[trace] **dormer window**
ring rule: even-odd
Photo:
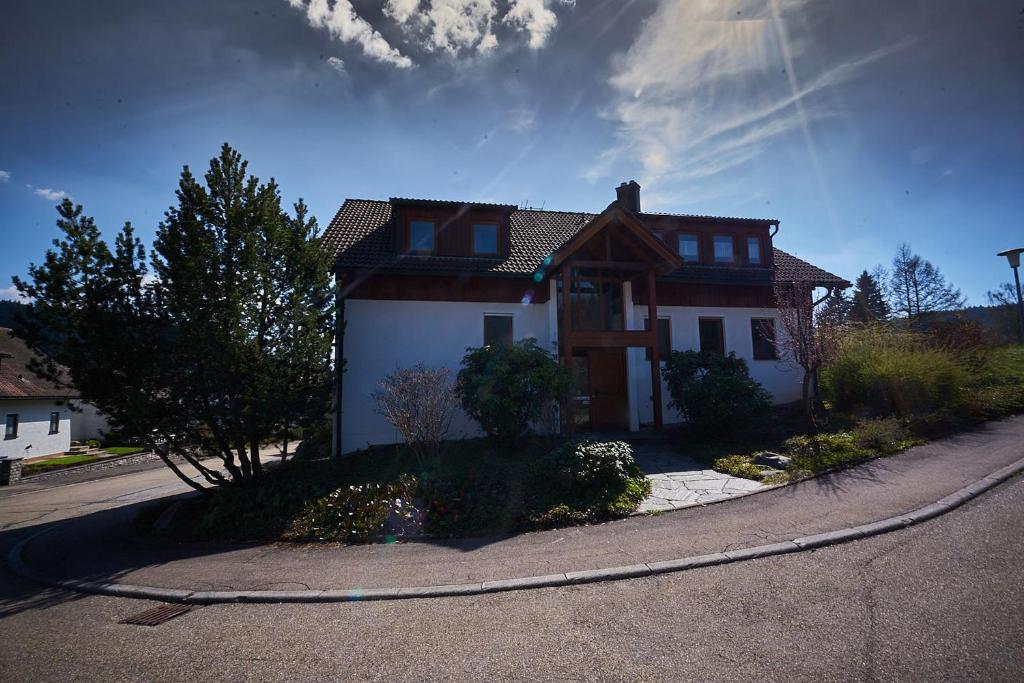
[[[472,225],[472,229],[473,251],[475,255],[490,256],[497,255],[498,251],[498,225],[491,223],[479,223]]]
[[[747,241],[748,259],[748,263],[753,266],[758,266],[762,264],[761,245],[761,240],[757,237],[748,237]]]
[[[426,220],[414,219],[409,222],[409,251],[414,253],[423,254],[431,254],[435,252],[436,229],[436,223],[431,220]]]
[[[726,235],[717,235],[713,237],[714,253],[714,260],[716,264],[730,264],[734,262],[734,252],[733,237]]]
[[[694,234],[680,234],[678,238],[679,240],[678,251],[679,249],[679,255],[685,263],[698,263],[700,259],[699,256],[699,247],[698,236]]]

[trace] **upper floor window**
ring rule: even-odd
[[[435,249],[435,222],[428,220],[411,220],[409,224],[409,247],[410,251],[418,253],[433,253]]]
[[[481,255],[496,255],[498,252],[498,228],[496,224],[488,224],[473,224],[472,228],[473,248],[474,254]]]
[[[681,234],[679,237],[679,254],[683,261],[687,263],[695,263],[699,262],[699,252],[698,239],[697,235],[689,234]]]
[[[17,438],[18,432],[18,414],[6,414],[5,435],[5,439],[12,439]]]
[[[753,265],[762,265],[761,242],[759,237],[747,237],[748,264]]]
[[[733,236],[716,235],[713,239],[714,251],[714,257],[715,263],[734,263],[734,253]]]
[[[59,432],[60,415],[59,412],[50,412],[49,434],[55,434]]]

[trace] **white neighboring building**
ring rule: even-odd
[[[37,377],[27,366],[33,355],[20,340],[12,337],[8,329],[0,327],[0,419],[4,431],[0,444],[0,458],[32,458],[63,453],[69,449],[72,438],[72,422],[74,414],[68,401],[77,397],[77,393],[54,385]]]
[[[776,359],[772,336],[781,333],[773,291],[775,281],[808,283],[828,288],[847,287],[850,283],[773,247],[777,220],[645,213],[640,210],[640,186],[632,181],[617,187],[617,199],[599,214],[522,209],[509,205],[394,198],[387,201],[346,199],[324,235],[325,246],[333,251],[338,289],[338,357],[346,360],[345,371],[337,387],[336,447],[341,453],[401,440],[392,427],[375,411],[370,395],[383,377],[397,369],[421,363],[457,371],[467,348],[530,337],[576,371],[577,384],[573,428],[588,431],[636,431],[678,421],[660,377],[661,360],[672,350],[701,349],[735,354],[747,361],[752,376],[781,403],[799,400],[801,372]],[[477,427],[463,414],[453,424],[452,437],[479,435]],[[651,316],[659,320],[654,330],[646,323]]]

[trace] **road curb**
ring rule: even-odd
[[[413,587],[328,590],[274,591],[191,591],[97,581],[50,578],[28,566],[23,557],[24,549],[32,542],[66,523],[56,524],[20,540],[7,554],[6,563],[16,575],[38,583],[75,592],[188,604],[264,603],[323,603],[453,597],[637,578],[806,551],[879,535],[918,524],[942,515],[979,496],[1024,470],[1024,458],[982,478],[935,502],[905,513],[869,523],[769,544],[671,560],[558,574],[457,584]]]

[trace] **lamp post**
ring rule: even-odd
[[[1024,343],[1024,299],[1022,299],[1022,292],[1019,271],[1021,257],[1021,253],[1024,252],[1024,248],[1016,248],[1001,252],[997,255],[1006,257],[1012,270],[1013,269],[1016,288],[1018,315],[1018,334],[1020,343]]]

